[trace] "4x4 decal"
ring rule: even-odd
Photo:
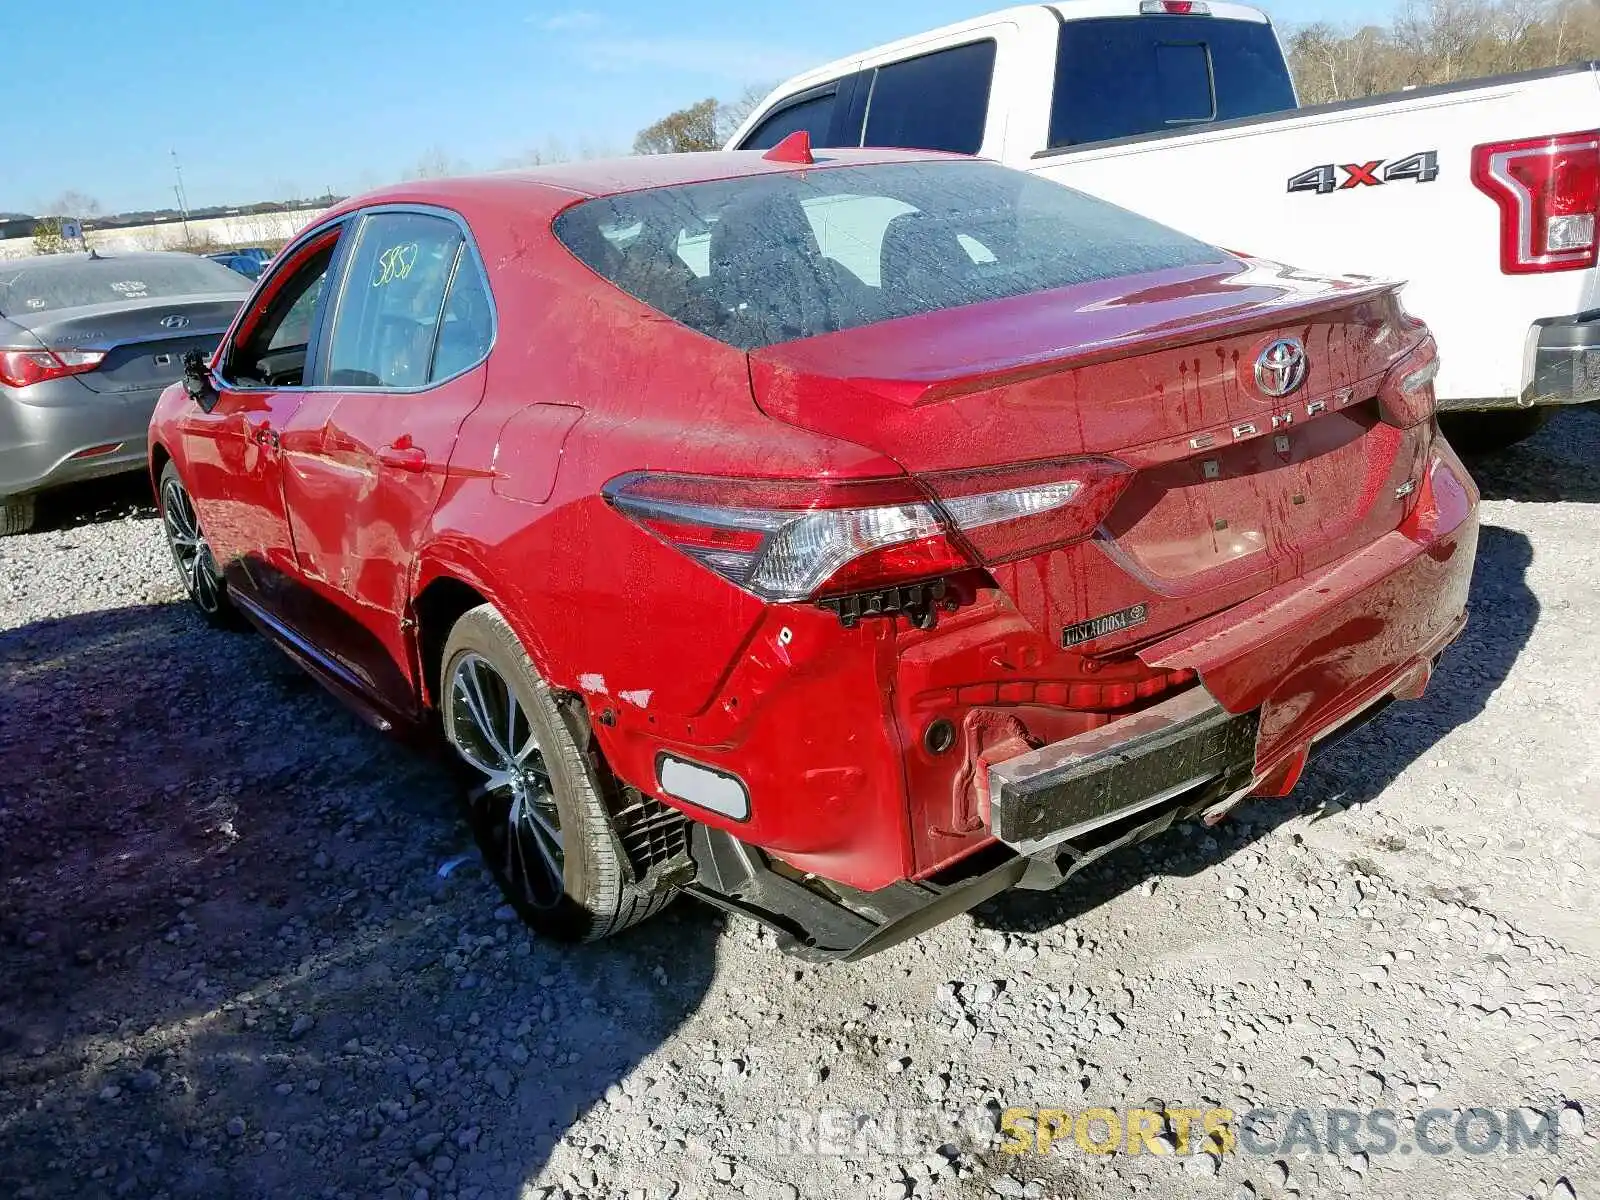
[[[1341,165],[1325,164],[1292,176],[1287,184],[1289,193],[1308,192],[1324,195],[1339,191],[1406,181],[1429,183],[1436,181],[1440,174],[1437,152],[1430,151],[1387,162],[1379,160]],[[1342,182],[1340,172],[1345,173]]]

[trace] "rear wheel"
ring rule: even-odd
[[[0,536],[10,536],[28,532],[34,524],[36,512],[35,496],[31,495],[0,498]]]
[[[158,488],[158,505],[169,548],[191,604],[208,623],[220,628],[240,628],[244,624],[229,596],[225,581],[200,526],[194,505],[173,463],[169,462],[162,471]]]
[[[564,941],[589,941],[611,936],[664,908],[676,889],[648,880],[638,881],[614,829],[606,798],[618,790],[592,738],[583,709],[558,698],[533,667],[514,632],[495,608],[485,604],[463,615],[452,629],[444,648],[441,682],[442,718],[446,738],[469,769],[475,783],[466,800],[466,815],[478,845],[501,890],[520,916],[539,933]]]
[[[1543,428],[1551,416],[1551,408],[1534,408],[1440,413],[1440,427],[1453,448],[1464,455],[1482,455],[1504,450],[1533,436]]]

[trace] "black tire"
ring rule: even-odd
[[[191,606],[208,623],[217,628],[236,630],[245,628],[245,622],[231,600],[226,583],[200,527],[196,511],[174,463],[168,462],[162,471],[157,490],[157,505],[170,551]]]
[[[1487,455],[1507,449],[1535,435],[1545,426],[1553,412],[1549,407],[1455,412],[1440,414],[1440,426],[1451,446],[1464,456]]]
[[[35,496],[27,495],[0,498],[0,536],[11,536],[26,533],[33,527],[36,515]]]
[[[475,784],[464,801],[467,819],[486,862],[506,898],[528,925],[544,936],[567,942],[592,941],[611,936],[658,913],[677,892],[673,886],[637,880],[615,830],[607,800],[619,790],[594,742],[581,702],[558,697],[538,674],[515,633],[492,605],[481,605],[462,616],[450,631],[442,656],[441,713],[446,739],[471,771]]]

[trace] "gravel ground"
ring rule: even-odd
[[[155,519],[127,488],[60,500],[40,532],[0,543],[0,1189],[4,1197],[862,1197],[1381,1196],[1600,1200],[1600,834],[1591,660],[1596,638],[1600,413],[1570,411],[1527,447],[1477,465],[1487,498],[1471,625],[1422,704],[1399,706],[1325,755],[1291,800],[1255,805],[1218,830],[1177,830],[1050,896],[1013,895],[861,965],[816,968],[781,956],[758,929],[686,902],[620,941],[578,951],[534,943],[496,900],[470,851],[439,765],[368,731],[259,638],[208,631],[180,604]],[[1141,1154],[1088,1155],[1067,1135],[1048,1155],[1006,1153],[1021,1140],[994,1133],[1003,1109],[1161,1108],[1277,1108],[1262,1135],[1278,1152],[1173,1155],[1175,1123]],[[1295,1108],[1321,1132],[1329,1112],[1475,1107],[1553,1112],[1557,1143],[1480,1154],[1416,1152],[1403,1121],[1396,1150],[1288,1138]],[[1484,1147],[1491,1118],[1480,1114],[1465,1140]]]

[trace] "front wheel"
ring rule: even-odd
[[[475,783],[466,800],[466,815],[477,843],[503,894],[523,919],[539,933],[563,941],[592,941],[615,934],[665,908],[676,889],[649,878],[638,879],[615,831],[605,796],[618,791],[580,711],[559,700],[532,665],[514,632],[495,608],[484,604],[463,615],[452,628],[444,650],[441,680],[442,720],[446,738],[469,769]]]
[[[1441,430],[1453,448],[1463,455],[1472,456],[1489,454],[1507,449],[1533,436],[1540,431],[1549,420],[1552,410],[1546,407],[1441,413],[1439,418]]]
[[[243,622],[229,595],[223,576],[200,526],[193,502],[180,477],[174,463],[168,462],[162,471],[158,487],[158,505],[168,545],[191,605],[209,624],[221,628],[239,629]]]

